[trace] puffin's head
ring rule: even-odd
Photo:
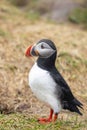
[[[33,56],[38,56],[42,58],[49,58],[50,57],[57,51],[55,46],[53,42],[51,40],[45,39],[40,40],[37,44],[36,44],[32,46],[29,46],[26,51],[25,55],[28,57]]]

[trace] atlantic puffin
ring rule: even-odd
[[[37,98],[49,105],[50,109],[50,114],[48,118],[42,118],[38,119],[39,123],[47,123],[56,121],[57,118],[59,113],[62,109],[66,109],[72,112],[75,112],[81,115],[83,115],[82,114],[79,109],[79,108],[83,108],[83,104],[75,98],[71,91],[70,87],[69,86],[64,79],[57,69],[55,65],[55,63],[57,55],[57,49],[55,45],[52,40],[46,39],[42,39],[36,44],[29,46],[26,51],[25,54],[27,57],[36,56],[38,57],[37,60],[31,69],[29,73],[29,78],[28,76],[29,81],[29,85],[31,89]]]

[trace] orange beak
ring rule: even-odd
[[[29,57],[34,56],[39,56],[39,52],[33,48],[35,47],[31,45],[31,46],[28,47],[25,53],[25,56]]]
[[[28,47],[25,53],[25,56],[29,57],[33,55],[31,55],[32,45]]]

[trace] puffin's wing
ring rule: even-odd
[[[56,91],[60,91],[61,93],[60,98],[62,98],[63,106],[64,109],[69,109],[70,111],[74,111],[80,114],[81,116],[82,114],[81,113],[77,107],[77,106],[81,108],[82,108],[82,103],[79,102],[73,95],[68,85],[62,76],[55,67],[54,69],[53,67],[53,69],[50,73],[57,85],[56,87]]]
[[[68,85],[62,76],[58,71],[56,68],[52,68],[54,69],[50,72],[52,73],[50,73],[54,80],[60,88],[57,89],[61,89],[62,92],[65,99],[66,100],[72,100],[74,97]]]

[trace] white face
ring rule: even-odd
[[[52,49],[47,43],[43,42],[40,43],[38,43],[35,47],[34,45],[35,48],[36,49],[34,50],[38,52],[40,57],[44,58],[48,58],[49,57],[53,54],[54,54],[56,50]]]

